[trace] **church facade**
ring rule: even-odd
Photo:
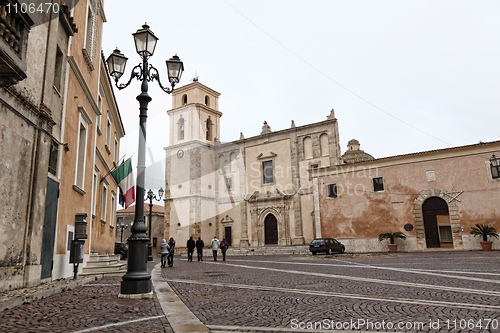
[[[170,145],[166,148],[164,238],[172,237],[182,244],[191,236],[200,237],[207,243],[215,236],[226,239],[232,247],[249,248],[270,246],[305,245],[315,238],[326,237],[338,238],[345,246],[347,252],[387,252],[386,242],[378,242],[378,234],[398,231],[406,233],[406,240],[398,240],[400,251],[419,251],[440,249],[467,250],[480,249],[480,237],[474,237],[470,232],[475,223],[491,225],[499,231],[500,159],[500,141],[437,150],[376,159],[361,149],[359,141],[350,139],[346,152],[341,156],[338,123],[333,111],[323,121],[296,127],[293,121],[289,129],[275,131],[265,122],[259,135],[226,143],[220,143],[220,119],[222,115],[218,108],[219,93],[195,81],[174,91],[172,109],[167,112],[170,119]],[[500,240],[490,239],[494,241],[493,249],[499,248]]]
[[[313,185],[309,175],[309,169],[335,165],[341,163],[337,120],[332,111],[325,121],[303,126],[295,126],[293,120],[290,128],[278,131],[271,131],[270,126],[265,122],[260,135],[248,138],[241,136],[239,140],[226,143],[220,143],[220,118],[222,114],[218,109],[219,93],[196,81],[173,91],[173,108],[167,112],[170,119],[170,145],[166,148],[165,237],[173,237],[182,243],[191,236],[209,240],[215,236],[226,239],[234,247],[252,247],[272,245],[307,245],[315,236],[318,225],[314,222]]]

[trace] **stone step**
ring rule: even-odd
[[[100,255],[92,253],[86,263],[85,267],[83,267],[81,271],[81,275],[118,275],[122,275],[126,272],[127,268],[127,261],[120,261],[120,255],[111,254],[113,255]]]
[[[97,262],[101,261],[105,261],[114,260],[119,261],[120,259],[120,255],[118,254],[100,255],[92,254],[89,257],[89,261]]]
[[[119,263],[111,265],[103,266],[97,266],[91,267],[93,266],[87,266],[82,268],[82,275],[93,275],[98,274],[109,273],[126,272],[127,266],[125,262],[121,263]]]
[[[254,247],[240,248],[234,247],[230,247],[227,252],[227,255],[269,255],[301,255],[310,254],[309,245],[285,246],[269,245],[271,246]],[[176,248],[175,255],[187,256],[186,248]],[[208,256],[212,256],[212,250],[210,249],[204,248],[203,253],[204,257]],[[196,259],[196,248],[192,256]],[[219,252],[220,255],[220,249]]]
[[[227,254],[230,255],[274,255],[297,254],[309,254],[309,245],[301,245],[299,246],[267,246],[259,247],[237,248],[229,248]]]
[[[114,259],[102,260],[96,260],[98,261],[92,260],[88,260],[86,264],[86,267],[93,267],[110,266],[116,264],[120,262],[119,257],[118,260]],[[125,259],[124,262],[126,262]]]

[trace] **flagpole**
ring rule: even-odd
[[[125,155],[121,158],[120,158],[116,166],[115,165],[112,169],[111,168],[105,176],[101,177],[100,182],[101,183],[103,182],[105,178],[115,170],[122,164],[123,164],[124,161],[121,162],[123,163],[119,163],[120,160],[124,159],[126,155]],[[130,159],[132,157],[131,155]]]

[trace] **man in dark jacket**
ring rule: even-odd
[[[192,261],[193,257],[193,254],[195,246],[195,240],[194,242],[192,235],[188,241],[187,240],[187,245],[188,261]]]
[[[198,237],[198,240],[196,242],[196,247],[197,251],[198,261],[203,261],[203,251],[204,243],[201,239],[201,237]]]

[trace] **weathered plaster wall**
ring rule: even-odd
[[[426,248],[421,205],[429,197],[435,196],[440,197],[448,203],[449,213],[455,249],[479,249],[479,238],[471,239],[470,228],[476,223],[494,225],[498,230],[500,214],[497,203],[500,196],[500,182],[491,178],[489,159],[493,153],[498,154],[498,144],[486,146],[479,145],[448,150],[418,154],[351,165],[345,165],[336,169],[324,170],[324,175],[319,177],[319,193],[322,236],[341,239],[350,246],[345,250],[357,252],[383,250],[383,246],[377,244],[376,239],[379,233],[402,231],[411,237],[405,241],[396,241],[401,245],[400,250],[422,250]],[[373,177],[384,177],[384,190],[380,192],[373,192]],[[338,198],[328,198],[327,184],[338,184]],[[410,223],[414,229],[406,232],[403,227]],[[494,248],[500,246],[495,239]]]

